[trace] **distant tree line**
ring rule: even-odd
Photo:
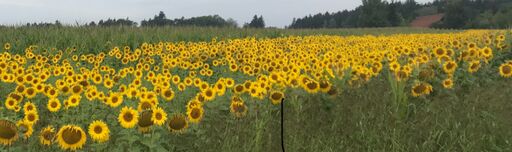
[[[218,15],[212,15],[195,17],[187,18],[183,18],[185,17],[174,19],[172,20],[167,18],[164,12],[160,11],[158,15],[156,15],[151,19],[141,21],[141,26],[198,26],[219,27],[238,27],[238,25],[236,21],[232,19],[227,19],[227,20],[223,18]]]
[[[342,28],[365,27],[384,27],[407,26],[417,17],[423,15],[431,15],[439,13],[445,13],[444,18],[439,22],[432,25],[437,28],[506,28],[512,26],[512,0],[435,0],[431,2],[423,4],[419,4],[414,0],[396,1],[376,0],[362,0],[362,5],[352,10],[345,10],[332,13],[327,12],[310,15],[300,18],[294,18],[288,28]]]
[[[440,11],[445,13],[444,19],[440,22],[435,24],[434,27],[445,28],[508,28],[512,27],[512,0],[436,0],[434,3]]]
[[[419,4],[414,0],[406,0],[405,2],[397,1],[393,1],[389,2],[381,0],[362,0],[362,5],[352,10],[345,10],[333,13],[326,12],[313,15],[309,15],[302,18],[293,19],[292,23],[287,28],[335,28],[358,27],[381,27],[400,26],[405,25],[417,17],[415,10],[423,6]]]
[[[173,19],[168,19],[164,12],[160,11],[158,15],[156,15],[152,18],[146,20],[146,19],[140,22],[140,26],[144,27],[161,26],[189,26],[212,27],[233,27],[235,28],[239,26],[237,22],[233,18],[225,19],[217,15],[213,15],[185,18],[184,17]],[[80,24],[76,23],[76,26],[87,26],[91,27],[98,26],[102,27],[111,26],[138,26],[138,23],[129,19],[130,18],[122,19],[110,19],[105,20],[101,20],[97,22],[93,21],[86,24]],[[255,15],[252,21],[249,23],[244,24],[243,28],[264,28],[265,24],[262,16]],[[64,26],[58,20],[53,23],[28,23],[24,26],[39,27],[47,27],[51,26],[55,27],[59,27]]]

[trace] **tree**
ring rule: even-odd
[[[390,25],[388,19],[387,21],[387,16],[388,12],[386,8],[386,3],[385,3],[381,0],[362,0],[363,5],[361,7],[361,13],[359,16],[359,26],[362,27],[385,27]]]
[[[258,17],[257,15],[254,15],[253,18],[250,23],[247,23],[243,26],[246,28],[264,28],[265,26],[264,20],[262,16]]]

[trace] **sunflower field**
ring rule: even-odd
[[[332,35],[283,35],[270,38],[261,37],[229,38],[223,39],[213,38],[208,41],[177,41],[139,42],[98,50],[70,45],[62,48],[35,44],[25,45],[11,41],[3,42],[0,54],[0,151],[238,151],[280,151],[279,123],[284,123],[284,146],[292,151],[512,151],[512,55],[510,39],[512,32],[508,30],[470,30],[438,33],[422,33],[348,36]],[[284,105],[284,122],[278,120],[281,101]]]

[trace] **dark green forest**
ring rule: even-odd
[[[347,28],[370,27],[385,27],[408,26],[410,22],[419,16],[430,15],[441,13],[445,14],[444,19],[433,26],[439,28],[507,28],[512,26],[512,0],[435,0],[429,3],[423,4],[418,3],[414,0],[399,1],[371,0],[362,0],[362,5],[352,10],[345,10],[333,13],[325,12],[294,19],[289,28]]]

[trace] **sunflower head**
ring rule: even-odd
[[[167,126],[170,132],[175,133],[183,133],[188,127],[188,122],[186,118],[183,114],[174,114],[169,120]]]
[[[8,146],[10,145],[18,139],[18,129],[15,123],[11,122],[12,121],[5,120],[1,119],[3,120],[0,120],[0,144],[2,144]]]
[[[276,105],[281,103],[281,102],[284,97],[284,93],[283,93],[280,91],[273,91],[272,94],[271,92],[269,97],[272,103],[272,104]]]
[[[55,128],[52,127],[54,126],[46,126],[48,127],[43,128],[40,133],[39,137],[40,141],[41,144],[47,146],[51,145],[51,143],[52,143],[54,139],[56,134],[55,132]]]
[[[81,149],[83,145],[85,145],[87,139],[86,136],[85,132],[83,131],[81,127],[73,125],[66,125],[59,129],[59,130],[57,134],[57,142],[61,148],[61,149],[66,150],[74,150]]]
[[[138,119],[139,115],[138,112],[131,107],[123,107],[119,115],[118,120],[122,127],[127,128],[132,128],[138,123]]]
[[[159,107],[155,108],[152,112],[151,121],[155,124],[159,126],[163,125],[167,119],[167,115],[163,109]]]
[[[507,78],[512,77],[512,64],[509,64],[505,63],[501,65],[500,64],[499,70],[499,74],[503,77]]]
[[[204,111],[202,107],[203,106],[197,105],[195,106],[193,106],[187,110],[187,114],[188,118],[189,119],[191,123],[196,123],[200,122],[204,115]]]
[[[240,118],[245,116],[248,110],[247,106],[245,105],[243,101],[234,101],[234,100],[231,102],[230,109],[231,112],[235,117]]]
[[[152,120],[151,121],[152,113],[153,113],[152,110],[145,110],[140,113],[139,119],[137,125],[138,123],[139,130],[140,132],[145,133],[149,132],[149,128],[154,124]]]
[[[110,131],[106,123],[100,120],[95,120],[97,121],[94,121],[89,125],[88,130],[89,135],[93,140],[98,142],[101,143],[109,140],[110,132]]]

